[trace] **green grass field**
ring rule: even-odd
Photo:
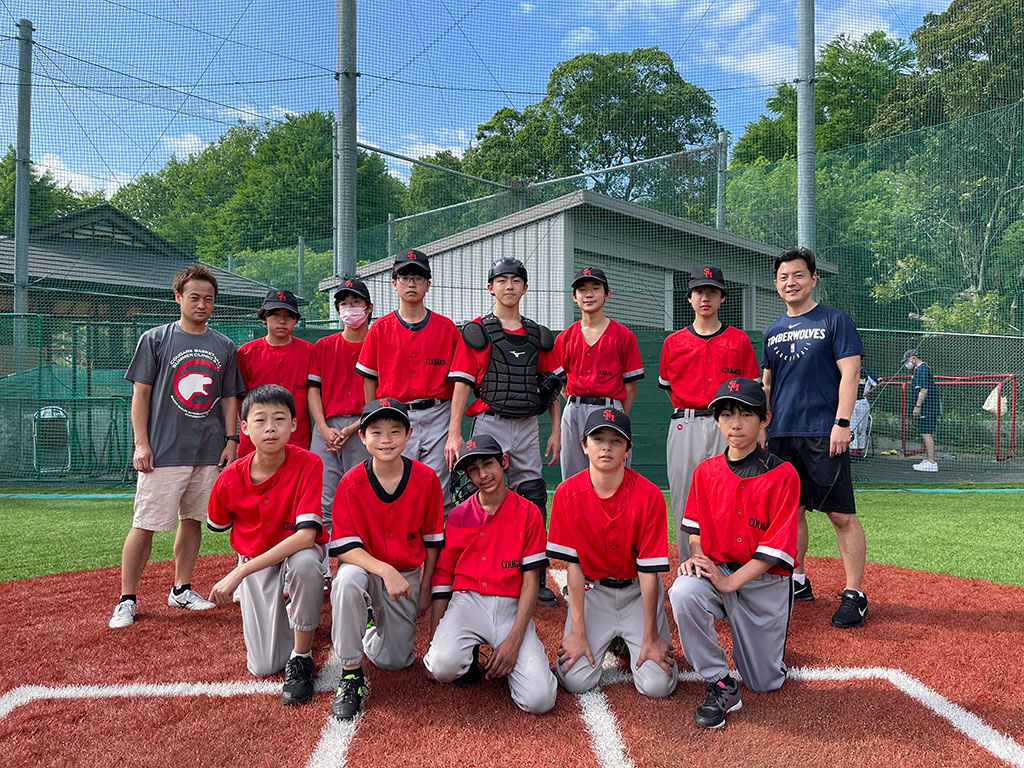
[[[1021,514],[1018,495],[1003,493],[920,493],[878,490],[857,492],[858,511],[866,531],[869,561],[1024,586],[1024,561],[1019,552]],[[34,499],[0,498],[0,553],[0,582],[48,574],[113,566],[120,563],[121,548],[131,520],[131,499]],[[812,513],[808,518],[810,530],[810,555],[838,557],[834,531],[824,514]],[[230,553],[227,535],[205,531],[201,554]],[[159,533],[154,537],[153,560],[167,560],[172,558],[173,533]]]

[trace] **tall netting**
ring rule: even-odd
[[[600,265],[613,283],[608,313],[638,333],[646,369],[632,417],[638,436],[634,465],[664,483],[664,438],[670,403],[656,385],[659,350],[665,335],[693,320],[685,289],[690,268],[703,261],[722,266],[730,293],[720,317],[748,332],[759,350],[762,329],[785,309],[772,284],[771,258],[797,240],[795,7],[761,0],[643,1],[398,0],[358,3],[356,258],[379,315],[395,307],[388,260],[395,251],[420,247],[432,256],[435,274],[427,304],[461,322],[489,309],[486,268],[497,255],[518,255],[531,271],[523,312],[559,331],[579,316],[566,286],[577,268]],[[214,325],[240,343],[261,333],[255,313],[270,287],[299,294],[308,336],[333,331],[330,296],[338,278],[334,234],[337,36],[334,3],[207,0],[0,1],[0,298],[0,478],[129,480],[131,435],[125,367],[141,330],[177,316],[169,285],[175,272],[196,259],[215,267],[221,287]],[[1018,0],[919,0],[853,3],[819,0],[816,9],[816,249],[820,262],[819,298],[850,312],[864,339],[866,393],[858,404],[855,479],[903,483],[931,480],[1020,481],[1017,382],[1024,373],[1024,13]],[[14,315],[17,88],[22,17],[33,22],[27,312]],[[941,471],[927,476],[912,470],[922,446],[903,354],[913,347],[931,367],[942,409],[934,433]]]

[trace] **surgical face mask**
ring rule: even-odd
[[[367,316],[367,309],[360,307],[344,307],[339,310],[339,317],[346,326],[353,329],[358,328],[366,322]]]
[[[913,370],[914,366],[912,360],[908,360],[904,363],[904,367],[908,370]]]

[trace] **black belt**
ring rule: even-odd
[[[584,397],[573,395],[569,395],[567,399],[569,404],[582,404],[602,406],[611,406],[615,404],[615,400],[611,398]]]
[[[693,417],[702,417],[713,416],[713,409],[676,409],[673,413],[671,418],[675,419],[687,417],[687,413],[690,412]]]
[[[426,398],[424,399],[420,399],[408,402],[406,405],[409,410],[425,410],[433,407],[445,401],[433,398]]]
[[[603,586],[613,589],[624,589],[630,587],[635,583],[635,579],[619,579],[608,577],[598,579],[598,583]]]

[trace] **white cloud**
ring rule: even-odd
[[[599,40],[601,38],[596,31],[589,27],[588,26],[578,27],[570,31],[561,42],[562,46],[571,53],[579,53]]]
[[[164,135],[161,139],[161,143],[177,157],[180,159],[184,159],[192,155],[198,155],[208,144],[195,134],[190,133],[186,133],[179,137]]]
[[[752,50],[732,52],[716,57],[715,61],[723,70],[746,75],[766,83],[795,78],[796,68],[796,48],[777,44],[757,44]]]
[[[102,191],[108,199],[119,189],[130,181],[130,175],[123,172],[115,172],[114,177],[99,177],[69,168],[61,156],[55,153],[49,153],[43,155],[39,162],[33,163],[33,168],[37,173],[49,175],[58,187],[69,187],[76,192],[87,193]]]
[[[722,28],[734,26],[743,23],[751,15],[758,5],[757,0],[735,0],[731,2],[722,2],[714,6],[706,19],[712,27]]]
[[[881,30],[891,37],[908,37],[907,33],[895,27],[887,17],[891,11],[886,3],[875,0],[855,0],[851,2],[843,2],[826,14],[815,14],[815,43],[819,49],[840,34],[846,34],[849,38],[856,40],[873,31]]]
[[[525,14],[531,13],[535,10],[536,6],[534,3],[528,2],[521,2],[519,5],[520,11]]]

